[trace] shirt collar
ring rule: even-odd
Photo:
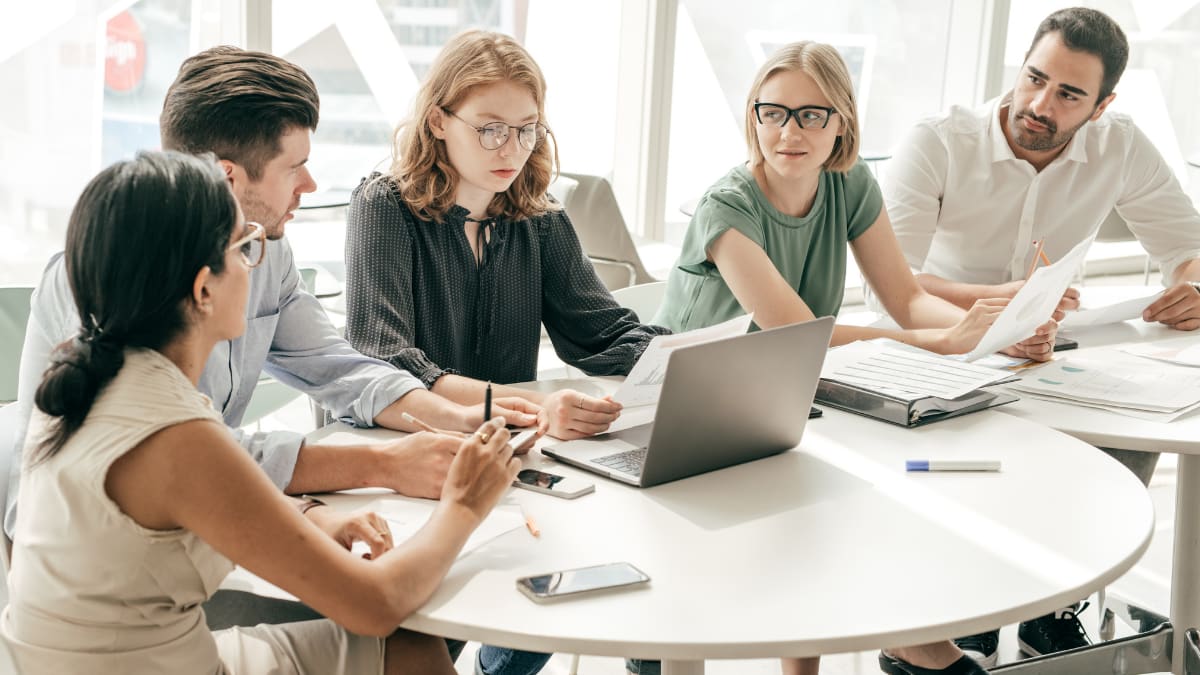
[[[991,151],[993,163],[1011,160],[1018,160],[1008,142],[1000,122],[1001,110],[1011,103],[1011,92],[996,99],[990,108],[991,120],[989,126],[989,133],[991,137]],[[1085,124],[1076,132],[1063,151],[1051,164],[1065,157],[1065,161],[1073,161],[1083,163],[1088,162],[1086,142],[1090,122]]]

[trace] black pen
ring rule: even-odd
[[[485,393],[484,412],[484,423],[491,419],[492,397],[492,389],[491,382],[488,381]]]

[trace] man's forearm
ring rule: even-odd
[[[315,492],[328,492],[347,489],[380,486],[379,477],[382,471],[380,454],[376,448],[364,445],[338,446],[311,444],[305,444],[300,451],[291,480],[284,491],[288,494],[301,494]]]
[[[1200,281],[1200,259],[1192,259],[1176,267],[1172,276],[1172,285],[1176,285],[1182,283],[1190,281]]]
[[[431,391],[439,395],[463,405],[474,405],[484,401],[487,383],[475,379],[453,374],[444,374],[435,381]],[[505,385],[492,384],[493,397],[519,397],[540,405],[546,396],[538,392]]]
[[[919,284],[930,294],[941,298],[962,309],[969,309],[977,300],[1000,297],[1008,297],[1012,296],[996,285],[973,284],[951,281],[938,276],[926,273],[919,273],[915,276]]]

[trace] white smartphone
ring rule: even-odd
[[[522,469],[512,484],[516,487],[526,489],[568,499],[573,499],[594,491],[594,483],[578,478],[564,476],[533,469]]]
[[[517,454],[522,454],[532,448],[533,444],[540,436],[536,428],[513,429],[509,444]]]
[[[566,570],[519,578],[516,583],[520,591],[536,602],[545,602],[565,597],[606,590],[632,587],[649,583],[650,577],[628,562],[617,562],[602,565]]]

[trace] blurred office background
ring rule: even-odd
[[[69,209],[86,181],[102,167],[142,148],[158,148],[157,118],[165,91],[183,58],[213,44],[232,44],[277,52],[308,69],[322,95],[322,116],[309,163],[322,191],[313,202],[340,203],[364,174],[387,165],[393,126],[407,115],[414,90],[443,43],[461,28],[484,27],[513,34],[527,46],[543,67],[549,83],[547,120],[558,139],[563,171],[604,176],[612,182],[627,227],[644,248],[665,251],[646,265],[654,271],[668,266],[688,220],[680,208],[745,156],[741,125],[746,89],[763,56],[784,42],[808,38],[836,44],[852,68],[862,105],[863,154],[879,158],[876,171],[886,171],[888,150],[916,120],[956,104],[975,104],[1010,87],[1036,25],[1050,10],[1073,3],[1026,0],[756,0],[734,4],[717,0],[96,0],[7,0],[0,16],[0,284],[34,284],[47,256],[61,248]],[[1198,189],[1200,144],[1200,90],[1194,84],[1200,61],[1200,0],[1101,0],[1082,2],[1113,15],[1126,29],[1133,45],[1130,66],[1119,88],[1115,108],[1133,114],[1194,196]],[[316,209],[288,227],[299,260],[339,256],[343,232],[338,211]]]

